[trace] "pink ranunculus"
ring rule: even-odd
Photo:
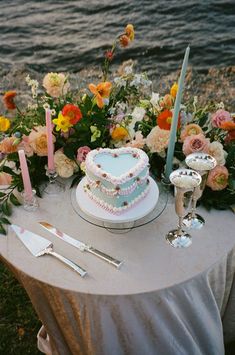
[[[205,137],[202,133],[195,135],[191,135],[185,138],[183,146],[183,152],[186,156],[192,153],[199,152],[208,153],[209,146],[210,142],[210,140],[206,138]]]
[[[225,189],[228,184],[228,178],[229,174],[227,168],[224,166],[217,165],[215,168],[210,171],[207,180],[207,186],[209,186],[212,190],[217,191]]]
[[[222,109],[219,109],[213,114],[211,118],[211,122],[213,127],[217,127],[220,128],[222,122],[232,121],[232,118],[230,113],[229,112]]]
[[[87,155],[90,151],[91,150],[88,146],[84,146],[79,148],[78,147],[77,154],[77,161],[81,162],[80,163],[85,161]]]

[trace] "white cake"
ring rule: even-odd
[[[93,150],[87,154],[86,161],[86,170],[87,184],[83,187],[88,196],[106,210],[113,213],[121,213],[130,208],[139,201],[146,196],[149,189],[149,159],[145,152],[136,148],[125,147],[117,149],[101,148]]]

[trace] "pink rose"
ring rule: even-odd
[[[213,127],[217,127],[220,128],[222,122],[232,121],[232,118],[229,112],[221,109],[219,109],[213,114],[211,118],[211,122]]]
[[[87,146],[82,146],[84,147],[80,147],[77,151],[77,159],[80,163],[85,161],[86,157],[86,156],[90,151],[91,149]]]
[[[210,171],[207,180],[207,186],[208,186],[213,190],[215,191],[222,190],[228,185],[228,178],[229,174],[227,169],[225,166],[221,166],[217,165],[215,168]]]
[[[191,135],[185,138],[183,146],[183,152],[186,156],[192,153],[199,152],[201,152],[208,153],[209,143],[210,145],[210,140],[206,138],[205,137],[202,133],[195,135]]]

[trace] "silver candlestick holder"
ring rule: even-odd
[[[190,229],[201,229],[205,223],[204,218],[200,215],[196,213],[196,206],[198,199],[202,196],[206,183],[209,171],[213,169],[217,165],[215,158],[205,153],[192,153],[186,157],[185,161],[188,167],[198,172],[202,176],[202,180],[199,186],[195,187],[192,196],[191,211],[184,217],[183,221],[183,225]]]
[[[185,213],[185,209],[184,205],[186,192],[193,191],[194,188],[200,185],[201,181],[201,176],[195,171],[188,169],[178,169],[171,173],[169,177],[171,182],[176,188],[175,206],[176,215],[177,213],[179,220],[177,228],[168,232],[166,236],[167,242],[172,246],[176,248],[184,248],[190,246],[192,242],[191,235],[187,233],[182,229],[183,225],[183,220]]]

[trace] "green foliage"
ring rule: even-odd
[[[15,187],[13,186],[8,189],[4,190],[6,192],[0,191],[0,234],[6,234],[6,229],[5,225],[10,224],[10,220],[6,217],[10,217],[12,214],[12,205],[17,206],[21,205],[20,201],[18,199],[14,194]]]
[[[0,354],[5,355],[28,355],[41,355],[37,348],[37,333],[41,326],[40,322],[32,307],[31,303],[26,293],[17,281],[4,265],[0,261],[0,341]]]

